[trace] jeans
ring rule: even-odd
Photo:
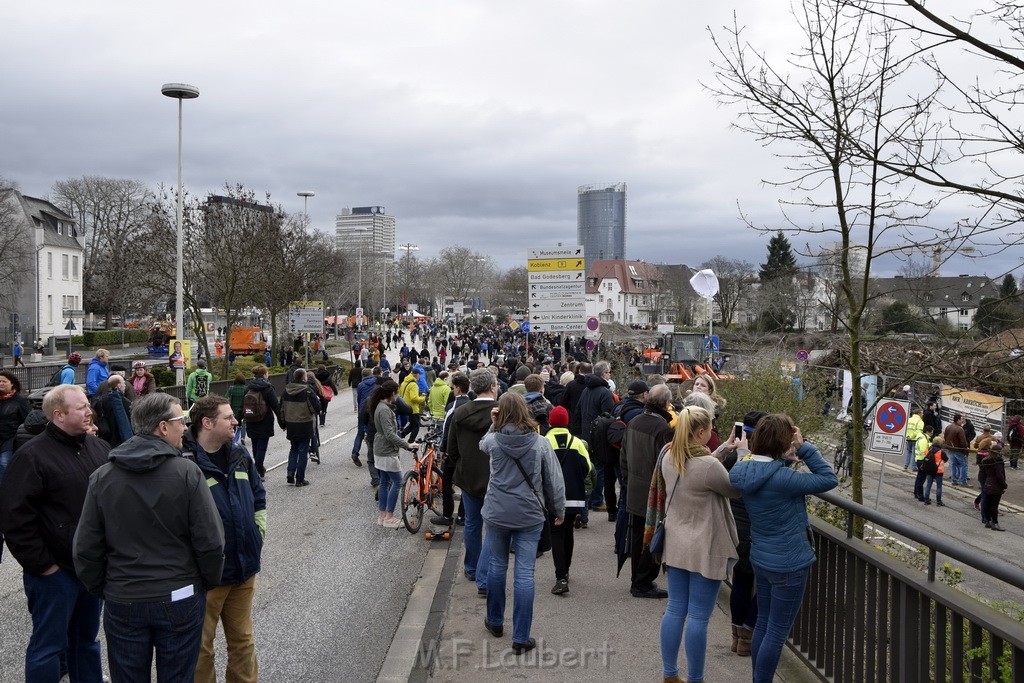
[[[942,498],[943,474],[941,473],[936,475],[928,476],[926,485],[924,491],[924,500],[930,500],[931,489],[933,482],[936,484],[936,501],[941,504]]]
[[[192,596],[178,601],[143,603],[123,603],[106,601],[103,619],[111,677],[113,681],[150,681],[154,648],[156,652],[156,668],[158,681],[190,681],[194,678],[201,643],[205,613],[205,595],[201,590]]]
[[[378,510],[383,512],[394,513],[401,488],[402,478],[402,473],[380,470],[379,475],[378,504]]]
[[[310,441],[308,440],[303,440],[299,441],[291,441],[287,469],[287,475],[296,477],[297,480],[304,480],[306,471]]]
[[[756,597],[754,589],[755,577],[753,572],[736,567],[733,571],[732,588],[730,598],[731,620],[733,625],[740,626],[752,630],[756,624],[758,611]]]
[[[354,457],[359,455],[363,441],[366,436],[367,428],[366,424],[360,420],[360,424],[358,425],[355,439],[351,453]]]
[[[2,482],[6,469],[9,463],[13,456],[13,450],[8,450],[0,452],[0,482]]]
[[[678,672],[678,654],[685,627],[685,650],[687,665],[687,680],[696,683],[703,681],[707,644],[708,625],[722,581],[705,578],[701,574],[667,565],[668,599],[660,630],[660,644],[663,663],[663,673],[665,677],[677,676]]]
[[[569,570],[571,566],[574,548],[574,522],[578,513],[572,509],[567,509],[564,515],[563,523],[559,525],[554,525],[554,518],[549,516],[551,547],[556,579],[567,579]]]
[[[513,631],[512,642],[525,644],[529,641],[532,622],[534,597],[534,573],[537,547],[543,524],[533,526],[514,530],[487,525],[486,542],[490,549],[490,563],[487,579],[487,605],[486,622],[492,626],[503,625],[506,603],[505,589],[511,546],[515,546],[515,560],[513,576]]]
[[[800,609],[806,586],[809,571],[809,567],[798,570],[780,573],[759,569],[755,570],[758,610],[758,617],[751,643],[753,678],[754,683],[772,683],[786,639]]]
[[[207,592],[205,614],[200,652],[195,674],[195,683],[217,683],[214,643],[218,622],[222,623],[227,647],[227,680],[240,683],[255,683],[258,679],[258,666],[255,648],[252,617],[252,606],[256,579],[255,575],[241,584],[219,586]]]
[[[912,466],[914,471],[917,471],[918,467],[916,459],[917,441],[912,439],[907,439],[905,447],[905,459],[904,468],[906,469]]]
[[[233,441],[234,444],[238,444],[242,440],[246,438],[246,423],[242,421],[235,430]]]
[[[966,485],[968,482],[968,467],[966,454],[960,451],[950,450],[946,452],[949,457],[951,463],[952,469],[951,479],[954,484],[959,484]]]
[[[253,457],[258,470],[261,473],[265,471],[265,459],[269,444],[269,438],[261,437],[252,437],[251,441]]]
[[[475,580],[478,589],[487,589],[488,574],[491,554],[487,543],[482,542],[483,534],[483,523],[481,512],[484,499],[470,494],[463,490],[461,498],[465,511],[464,541],[466,552],[464,562],[464,570],[467,575]],[[536,553],[536,547],[529,553],[535,557]]]
[[[589,500],[589,508],[592,509],[604,504],[605,463],[599,458],[594,458],[593,461],[596,471],[596,481]],[[584,513],[584,519],[588,519],[588,515]]]
[[[60,568],[55,573],[45,576],[23,575],[23,582],[33,626],[25,656],[25,680],[29,683],[54,683],[61,677],[61,659],[66,651],[68,672],[72,681],[99,683],[102,678],[100,647],[97,639],[102,601],[86,592],[84,585],[71,573]]]

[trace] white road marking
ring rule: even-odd
[[[324,441],[321,441],[321,446],[341,437],[348,433],[347,430],[339,433],[331,437]],[[272,471],[284,465],[287,465],[287,459],[267,468],[266,471]]]

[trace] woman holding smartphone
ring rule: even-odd
[[[742,495],[750,518],[752,544],[749,559],[755,570],[758,614],[751,645],[753,683],[770,683],[774,678],[783,646],[801,605],[810,567],[816,559],[811,543],[805,496],[830,490],[839,484],[837,477],[815,446],[805,440],[789,416],[782,414],[772,414],[761,419],[753,433],[750,458],[736,463],[730,471],[730,482]],[[798,472],[787,465],[802,461],[810,472]]]

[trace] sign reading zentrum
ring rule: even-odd
[[[583,332],[585,320],[585,267],[583,246],[559,247],[536,247],[528,249],[529,292],[528,315],[532,332]]]

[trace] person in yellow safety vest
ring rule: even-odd
[[[914,469],[917,473],[915,478],[914,491],[915,498],[919,501],[924,502],[924,487],[927,476],[924,470],[920,467],[920,463],[926,458],[932,439],[932,426],[928,425],[918,432],[919,436],[914,443],[915,454]],[[920,410],[914,416],[921,420]],[[908,446],[910,442],[908,437]]]
[[[917,443],[923,432],[924,428],[923,411],[919,408],[915,408],[908,422],[906,434],[906,448],[904,470],[907,471],[913,463],[914,471],[917,471],[916,457],[917,447]]]

